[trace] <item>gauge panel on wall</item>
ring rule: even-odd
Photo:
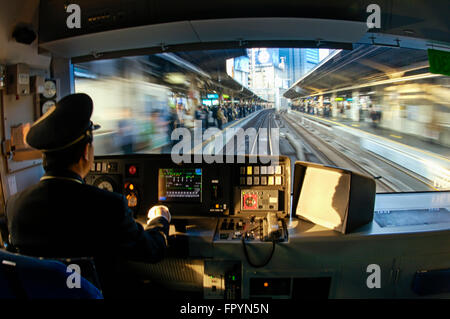
[[[39,116],[41,116],[47,112],[50,108],[56,104],[57,100],[57,80],[53,79],[46,79],[44,83],[44,88],[43,92],[39,95],[40,106],[39,110],[40,112]]]
[[[47,113],[47,112],[51,107],[56,105],[56,102],[52,100],[50,100],[46,101],[42,106],[41,109],[41,113],[42,115],[46,113]]]

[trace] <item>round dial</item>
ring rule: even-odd
[[[51,98],[55,96],[56,94],[56,86],[55,82],[51,81],[45,81],[44,85],[44,89],[43,96],[46,98]]]
[[[47,112],[51,107],[56,105],[55,101],[51,100],[47,101],[42,105],[42,114],[48,113]]]
[[[97,186],[98,188],[112,192],[114,191],[113,185],[108,181],[105,180],[105,181],[100,182]]]

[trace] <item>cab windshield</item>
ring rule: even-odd
[[[88,93],[94,101],[93,121],[103,126],[94,134],[95,155],[147,153],[192,153],[207,156],[215,155],[214,160],[225,162],[228,155],[250,154],[259,155],[287,155],[293,161],[306,161],[341,167],[374,177],[377,182],[377,192],[398,192],[441,191],[450,189],[450,77],[429,72],[427,52],[423,50],[362,45],[357,45],[351,50],[306,49],[296,48],[261,48],[196,51],[169,53],[77,63],[74,67],[76,92]]]

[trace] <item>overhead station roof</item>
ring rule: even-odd
[[[226,94],[235,99],[252,100],[262,102],[267,102],[245,87],[227,74],[226,69],[226,60],[232,58],[243,56],[247,53],[245,49],[226,49],[222,50],[202,50],[186,52],[170,53],[160,53],[152,55],[129,58],[124,58],[120,60],[124,63],[119,69],[123,70],[127,69],[127,61],[133,61],[138,64],[133,65],[153,78],[156,83],[170,87],[175,92],[186,94],[189,92],[189,81],[192,76],[196,78],[198,87],[202,93],[209,92],[214,92]],[[89,74],[89,69],[92,68],[94,73],[99,71],[89,61],[80,63],[88,65],[77,65],[78,76],[81,73]],[[100,71],[104,76],[112,75],[107,73],[111,71],[115,72],[116,68],[104,68]],[[174,82],[170,81],[170,75],[177,77],[176,73],[185,75],[180,78],[179,82]]]
[[[378,82],[426,73],[429,66],[428,61],[427,52],[423,50],[419,50],[403,48],[395,48],[376,46],[360,45],[351,51],[344,51],[336,52],[334,56],[324,61],[295,83],[284,95],[287,98],[293,99],[313,95],[317,95],[345,88],[350,88],[363,85],[369,86]]]
[[[209,73],[219,72],[223,73],[227,71],[226,70],[225,60],[231,58],[235,58],[246,55],[246,49],[225,49],[221,50],[203,50],[184,52],[177,52],[176,54],[181,58],[194,64],[198,66],[202,69]]]
[[[184,52],[177,52],[175,54],[185,61],[197,66],[204,71],[210,76],[210,80],[208,84],[210,88],[215,90],[233,94],[235,98],[251,99],[263,102],[266,102],[250,90],[246,88],[227,74],[226,69],[226,59],[234,58],[246,55],[246,49],[224,49],[222,50],[203,50]]]

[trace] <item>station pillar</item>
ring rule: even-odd
[[[360,107],[361,109],[359,98],[359,92],[357,91],[353,91],[352,94],[351,113],[351,120],[359,122],[360,120]]]
[[[189,79],[190,83],[188,94],[189,99],[188,99],[187,103],[189,103],[188,108],[188,110],[186,110],[186,113],[194,117],[195,111],[197,109],[198,105],[201,105],[201,97],[199,92],[200,90],[198,86],[198,82],[196,78],[197,77],[192,76],[191,75]]]
[[[323,113],[323,104],[324,98],[322,94],[320,97],[319,95],[318,103],[318,107],[321,111],[322,109],[322,115]]]
[[[337,106],[336,97],[337,97],[335,93],[333,93],[331,97],[330,102],[332,106],[332,116],[333,118],[337,118],[338,116],[338,110]]]

